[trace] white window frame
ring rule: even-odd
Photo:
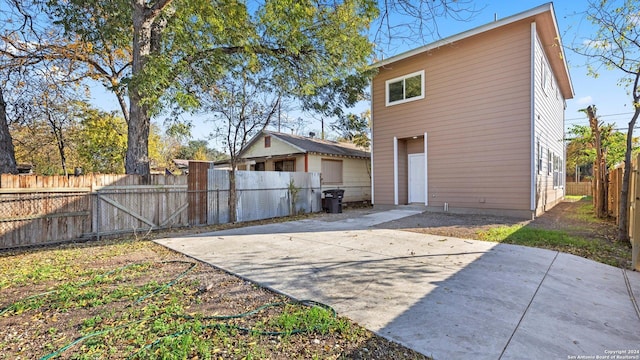
[[[540,174],[542,173],[543,163],[543,149],[540,143],[540,141],[538,138],[537,143],[537,173]]]
[[[409,102],[426,98],[425,97],[425,70],[422,70],[405,75],[385,81],[385,94],[386,106],[391,106],[395,105]],[[405,79],[417,76],[419,75],[421,78],[421,95],[413,97],[407,99],[406,97],[402,99],[391,102],[389,100],[389,84],[396,83],[402,81],[403,83],[403,97],[406,96],[404,93],[406,89],[404,82]]]
[[[548,66],[546,61],[546,57],[542,56],[541,59],[541,70],[542,76],[541,81],[542,89],[545,95],[548,95],[547,84],[549,81],[549,75]]]
[[[553,185],[554,189],[563,188],[563,178],[564,174],[563,167],[563,159],[558,155],[553,154],[553,159]]]

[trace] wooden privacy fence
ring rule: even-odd
[[[133,175],[38,176],[10,175],[0,175],[0,248],[10,248],[72,241],[126,233],[146,232],[151,230],[198,225],[209,225],[229,222],[229,171],[211,170],[209,164],[202,163],[203,172],[190,172],[190,176],[155,175],[145,178]],[[237,221],[246,221],[292,215],[297,213],[321,211],[321,198],[320,177],[318,173],[254,172],[237,171],[236,176],[237,200]]]
[[[640,271],[640,174],[640,153],[632,162],[632,170],[630,175],[629,190],[629,229],[628,229],[632,247],[632,268],[636,270]],[[609,172],[609,179],[608,197],[609,215],[615,217],[619,222],[619,206],[624,168],[621,166]]]
[[[188,224],[187,209],[187,190],[186,177],[153,175],[145,179],[141,176],[129,175],[40,176],[9,175],[3,174],[0,178],[0,248],[6,248],[62,242],[144,230],[184,226]]]
[[[592,182],[566,182],[566,190],[565,195],[587,196],[592,196]]]

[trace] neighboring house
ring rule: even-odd
[[[240,161],[237,170],[264,171],[316,172],[321,173],[321,183],[322,189],[345,189],[344,202],[371,201],[370,153],[359,149],[353,144],[342,143],[269,131],[265,130],[250,140],[239,155]]]
[[[553,8],[549,3],[378,62],[373,65],[379,70],[372,83],[373,202],[377,207],[407,204],[421,204],[428,210],[495,214],[531,218],[542,213],[564,198],[564,118],[565,100],[573,98],[573,91]]]

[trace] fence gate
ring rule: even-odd
[[[208,213],[207,210],[207,198],[208,170],[213,169],[214,165],[212,162],[207,162],[189,161],[188,190],[188,217],[190,225],[202,225],[207,224]]]
[[[154,230],[164,228],[186,226],[187,222],[185,214],[188,207],[185,185],[132,185],[130,186],[110,186],[99,190],[95,192],[96,210],[93,217],[93,226],[96,236]]]

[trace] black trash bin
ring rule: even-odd
[[[330,189],[323,191],[324,198],[323,201],[323,211],[330,213],[342,213],[342,201],[344,194],[344,189]]]

